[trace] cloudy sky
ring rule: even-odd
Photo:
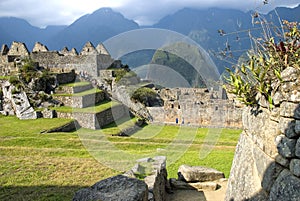
[[[164,16],[185,7],[200,8],[216,7],[225,8],[234,8],[246,11],[251,9],[266,12],[276,7],[281,6],[293,7],[300,4],[300,0],[269,0],[267,5],[263,6],[263,0],[243,0],[245,1],[237,0],[46,0],[0,0],[0,16],[10,16],[23,18],[30,22],[33,26],[44,27],[48,25],[68,25],[81,16],[92,12],[102,7],[110,7],[117,11],[122,13],[126,17],[134,20],[141,25],[150,25],[156,22]]]

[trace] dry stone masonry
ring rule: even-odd
[[[300,198],[300,112],[300,95],[299,70],[294,68],[286,68],[281,74],[283,82],[279,88],[274,93],[274,101],[275,107],[272,109],[266,109],[267,105],[265,100],[260,100],[260,107],[256,108],[246,107],[243,112],[243,124],[244,130],[240,137],[237,147],[230,175],[226,196],[226,200],[230,201],[255,200],[273,200],[298,201]]]

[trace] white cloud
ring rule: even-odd
[[[263,0],[239,1],[241,0],[159,0],[110,0],[53,0],[49,1],[39,0],[0,0],[0,16],[11,16],[23,18],[27,20],[33,25],[42,27],[48,25],[68,25],[81,16],[92,12],[102,7],[110,7],[126,16],[127,18],[132,19],[141,24],[148,25],[158,21],[162,17],[179,9],[186,7],[200,8],[217,7],[232,8],[244,10],[257,9],[266,12],[278,6],[294,6],[300,4],[300,0],[270,0],[268,5],[263,6]]]

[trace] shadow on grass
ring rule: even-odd
[[[59,201],[72,200],[73,197],[76,191],[87,186],[4,186],[6,187],[0,186],[0,200],[3,201],[28,201],[26,200],[35,201]]]

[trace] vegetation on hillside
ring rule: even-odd
[[[273,107],[273,102],[274,92],[282,83],[281,73],[288,67],[292,67],[300,71],[300,61],[299,57],[300,53],[300,38],[299,23],[293,22],[283,21],[283,27],[282,39],[277,41],[275,38],[265,33],[265,39],[262,41],[254,38],[255,45],[255,49],[250,50],[248,53],[248,61],[238,66],[233,67],[233,69],[227,69],[229,75],[226,79],[227,83],[225,87],[229,93],[235,94],[240,101],[247,105],[258,105],[258,96],[264,97],[269,103],[270,107]]]

